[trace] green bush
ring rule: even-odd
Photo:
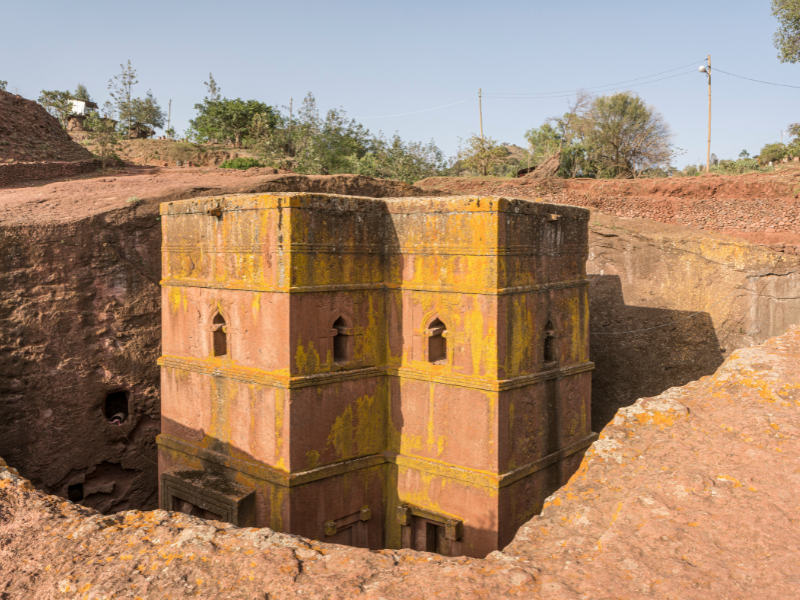
[[[760,167],[757,160],[749,158],[741,158],[737,160],[720,160],[717,165],[711,166],[710,172],[722,175],[733,175],[754,172],[767,172],[772,170],[771,167]]]
[[[261,167],[266,166],[253,158],[249,157],[236,157],[238,158],[231,159],[224,162],[219,166],[222,168],[229,168],[242,170],[246,170],[253,167]]]
[[[779,143],[772,143],[764,145],[759,154],[759,161],[762,165],[771,162],[777,163],[784,157],[788,155],[788,148],[785,144]]]

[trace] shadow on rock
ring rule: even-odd
[[[654,396],[671,387],[684,385],[689,382],[714,373],[723,361],[723,354],[709,313],[625,305],[619,275],[590,275],[590,303],[591,359],[596,365],[592,381],[592,430],[599,431],[611,421],[619,408],[631,405],[639,398]]]

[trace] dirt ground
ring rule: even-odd
[[[760,245],[769,245],[774,250],[798,253],[800,245],[800,164],[789,163],[781,166],[772,173],[755,173],[732,176],[708,176],[629,180],[550,179],[542,180],[526,177],[517,179],[499,178],[428,178],[414,184],[430,193],[500,195],[587,207],[618,217],[651,219],[658,222],[683,225],[703,230],[726,233]]]
[[[217,166],[228,160],[240,157],[255,157],[249,150],[240,148],[219,147],[172,140],[148,139],[133,139],[129,140],[121,140],[114,151],[125,164],[129,165],[171,167],[177,166],[177,162],[190,163],[194,166],[211,167]],[[92,152],[96,151],[95,147],[89,140],[83,140],[79,142]]]
[[[160,202],[231,193],[249,193],[286,190],[380,197],[402,197],[427,195],[421,189],[398,181],[373,179],[356,175],[310,176],[277,173],[273,168],[255,168],[244,171],[216,168],[166,168],[130,166],[101,174],[62,181],[29,182],[24,188],[0,189],[0,224],[43,222],[68,222],[103,213],[113,209],[133,206],[156,200]]]
[[[641,179],[537,179],[529,176],[516,179],[491,177],[473,178],[458,178],[438,177],[421,180],[415,184],[425,189],[435,189],[450,193],[474,193],[475,188],[503,191],[507,195],[516,190],[528,196],[536,195],[548,200],[560,197],[565,199],[576,196],[648,197],[654,199],[748,199],[759,198],[792,199],[800,198],[800,164],[788,163],[778,167],[774,172],[726,176],[714,175],[705,176]]]

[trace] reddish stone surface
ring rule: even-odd
[[[588,302],[584,266],[588,250],[588,210],[488,197],[374,199],[317,194],[262,194],[171,202],[163,204],[163,278],[162,435],[158,437],[161,476],[179,478],[182,496],[162,481],[161,508],[178,510],[184,501],[208,511],[218,501],[192,480],[211,470],[255,493],[253,520],[232,523],[264,526],[327,541],[338,540],[325,523],[348,524],[360,510],[369,509],[358,544],[372,547],[435,549],[446,555],[484,556],[509,542],[517,529],[576,468],[582,451],[592,442],[588,348]],[[446,329],[446,351],[436,360],[429,355],[436,322]],[[343,318],[351,349],[336,359],[334,326]],[[225,337],[224,352],[217,353],[217,334]]]
[[[252,169],[245,171],[216,168],[155,168],[130,167],[91,178],[25,187],[0,189],[0,223],[5,225],[20,223],[63,223],[82,219],[117,209],[132,208],[150,203],[226,194],[282,191],[299,191],[380,197],[404,197],[425,195],[420,189],[402,182],[354,175],[312,176],[264,173],[268,169]]]
[[[568,600],[627,598],[794,598],[800,593],[799,522],[795,515],[800,484],[796,461],[800,450],[800,327],[759,347],[739,350],[712,376],[624,408],[587,453],[580,468],[568,484],[549,499],[543,514],[528,521],[505,551],[492,553],[487,559],[449,558],[407,550],[376,552],[315,542],[265,529],[245,529],[175,513],[130,511],[109,517],[34,490],[30,484],[0,462],[0,592],[9,598],[317,598],[534,598]]]
[[[97,171],[100,166],[100,160],[89,159],[91,160],[68,162],[43,162],[0,164],[0,188],[13,186],[25,182],[72,177]]]

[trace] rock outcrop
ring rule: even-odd
[[[0,89],[0,188],[18,184],[25,181],[74,176],[97,170],[100,164],[85,147],[72,140],[56,118],[51,115],[38,103]]]
[[[800,523],[794,514],[800,483],[797,466],[800,443],[800,329],[796,327],[758,347],[736,350],[714,375],[621,409],[590,449],[572,480],[548,500],[543,513],[524,525],[510,546],[484,559],[450,558],[410,551],[370,551],[321,543],[262,529],[244,529],[166,511],[130,511],[108,516],[41,493],[0,460],[0,594],[9,598],[320,598],[492,598],[509,597],[575,600],[583,598],[791,598],[800,591],[800,564],[797,545]]]
[[[58,120],[47,112],[44,107],[36,102],[8,92],[0,90],[0,163],[11,162],[62,161],[79,161],[91,159],[92,155],[86,148],[75,142],[61,125]]]

